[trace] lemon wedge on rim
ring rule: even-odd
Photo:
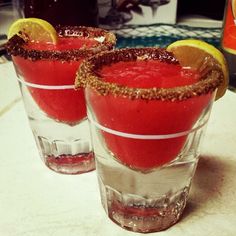
[[[206,58],[207,58],[209,62],[212,66],[217,64],[220,69],[221,67],[223,78],[223,82],[219,87],[217,91],[216,97],[215,101],[216,100],[223,96],[225,93],[227,89],[229,80],[229,75],[228,68],[225,57],[223,55],[217,48],[203,41],[195,39],[187,39],[183,40],[179,40],[175,42],[174,42],[167,47],[167,50],[173,53],[175,57],[179,60],[181,66],[194,68],[196,69],[200,68]]]
[[[12,37],[17,34],[25,40],[33,41],[34,42],[51,43],[56,44],[58,38],[57,33],[53,26],[51,24],[44,20],[37,18],[21,18],[12,23],[8,31],[8,40]]]

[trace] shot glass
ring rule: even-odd
[[[95,156],[98,179],[100,189],[101,201],[106,213],[112,221],[124,228],[133,231],[145,233],[164,230],[176,223],[179,219],[185,208],[192,180],[199,159],[199,147],[210,113],[217,88],[221,82],[221,73],[217,70],[210,69],[207,73],[202,74],[196,71],[182,68],[173,56],[163,49],[151,48],[144,48],[134,49],[130,48],[101,53],[85,61],[81,66],[76,78],[76,88],[85,87],[85,94]],[[183,86],[177,85],[176,81],[179,76],[187,77]],[[157,82],[156,72],[160,77]],[[166,81],[169,85],[164,85]]]
[[[78,174],[90,171],[95,169],[94,157],[91,146],[89,129],[87,120],[84,93],[83,89],[77,90],[74,89],[74,81],[77,69],[78,69],[82,60],[87,57],[104,50],[109,50],[113,48],[115,44],[115,37],[113,34],[98,28],[84,27],[57,27],[58,37],[58,41],[57,45],[47,45],[38,43],[26,42],[20,37],[16,35],[11,38],[6,45],[7,50],[12,56],[22,95],[26,111],[32,131],[34,135],[40,155],[44,163],[51,169],[57,172],[65,174]]]

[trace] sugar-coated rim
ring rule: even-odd
[[[104,37],[104,41],[95,45],[89,48],[78,49],[66,50],[58,51],[60,50],[34,50],[25,48],[24,45],[27,44],[20,36],[16,35],[11,38],[5,45],[5,47],[10,55],[24,57],[22,58],[34,60],[32,61],[46,59],[53,60],[74,61],[82,59],[85,57],[91,56],[96,53],[102,51],[106,50],[110,50],[114,47],[116,43],[116,39],[115,35],[111,32],[99,28],[80,26],[65,26],[61,27],[59,25],[56,29],[59,36],[72,37],[80,37],[95,38]]]
[[[213,58],[209,57],[204,61],[205,67],[203,64],[202,68],[204,68],[201,72],[201,79],[196,83],[189,85],[172,88],[134,88],[121,85],[116,83],[104,82],[97,72],[102,66],[107,65],[121,61],[125,61],[146,60],[151,59],[173,64],[179,64],[179,63],[172,53],[160,48],[127,48],[125,49],[120,49],[99,53],[85,60],[81,65],[76,75],[75,88],[88,87],[96,91],[102,95],[106,95],[110,94],[117,96],[127,97],[131,99],[158,100],[175,101],[179,100],[179,101],[213,92],[223,82],[223,75],[218,63],[212,63]]]

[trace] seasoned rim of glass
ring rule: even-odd
[[[76,75],[75,86],[76,88],[87,87],[92,89],[103,95],[111,94],[117,96],[127,97],[131,99],[156,100],[171,101],[179,101],[213,92],[223,82],[223,75],[220,67],[216,62],[214,58],[208,57],[203,63],[202,68],[200,73],[201,79],[196,83],[189,85],[171,88],[134,88],[118,84],[119,83],[112,83],[103,81],[98,71],[102,66],[122,61],[148,60],[151,59],[173,64],[177,64],[179,63],[172,53],[160,48],[127,48],[125,49],[120,49],[99,53],[85,60],[82,63]]]
[[[59,25],[56,29],[59,36],[68,37],[78,37],[95,38],[98,40],[98,44],[93,45],[92,47],[79,49],[61,50],[62,51],[56,50],[40,50],[28,49],[24,47],[27,43],[24,39],[17,35],[13,36],[5,45],[6,50],[7,49],[8,53],[14,56],[19,56],[24,58],[34,60],[32,61],[45,59],[54,60],[73,61],[79,60],[85,57],[91,56],[94,54],[104,50],[110,50],[114,47],[116,43],[116,39],[115,35],[111,32],[99,28],[80,26],[66,26],[60,27]],[[99,39],[104,39],[101,43]]]

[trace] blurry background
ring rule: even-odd
[[[178,0],[177,17],[182,17],[188,15],[199,15],[211,18],[212,19],[218,20],[222,20],[223,18],[225,2],[227,0]]]
[[[99,26],[104,28],[113,29],[117,36],[118,40],[117,47],[138,46],[165,46],[178,39],[189,37],[193,37],[208,41],[214,45],[219,46],[224,9],[226,0],[0,0],[0,56],[4,53],[2,45],[6,40],[6,34],[11,23],[18,18],[23,17],[23,3],[27,1],[27,17],[33,16],[43,18],[47,20],[54,25],[58,23],[63,24],[79,24],[95,26]],[[204,27],[204,30],[199,30],[200,27]],[[160,25],[151,26],[156,23]],[[133,26],[137,24],[141,27]],[[189,28],[191,27],[198,27],[198,28]]]
[[[113,5],[119,5],[123,12],[124,17],[129,18],[129,14],[132,9],[132,13],[138,15],[142,15],[141,11],[148,6],[152,9],[153,12],[157,11],[157,7],[159,6],[159,14],[162,9],[166,8],[164,22],[171,14],[177,15],[173,22],[173,20],[168,23],[183,22],[190,21],[198,18],[212,20],[217,21],[219,26],[223,18],[225,2],[225,0],[159,0],[97,0],[99,8],[100,14],[104,11],[102,8],[105,8],[108,3],[111,9]],[[6,31],[10,23],[15,19],[22,16],[22,6],[23,0],[0,0],[0,34],[6,33]],[[42,6],[42,2],[46,2],[50,5],[55,4],[59,4],[61,0],[38,0]],[[74,1],[68,0],[67,3],[77,5],[79,2],[84,4],[88,2],[88,0],[78,0]],[[166,6],[172,4],[176,11],[171,12]],[[68,11],[66,7],[68,5],[63,3],[64,5],[64,11]],[[149,23],[147,19],[142,20],[142,23]],[[63,18],[63,13],[61,8],[60,18]],[[79,4],[76,10],[77,14],[81,14],[78,12]],[[111,14],[113,18],[116,13],[112,12]],[[104,18],[100,17],[100,24]],[[96,0],[92,0],[94,6],[96,1]],[[27,2],[33,2],[32,0]],[[131,19],[125,19],[128,21]],[[91,13],[89,16],[91,17]]]

